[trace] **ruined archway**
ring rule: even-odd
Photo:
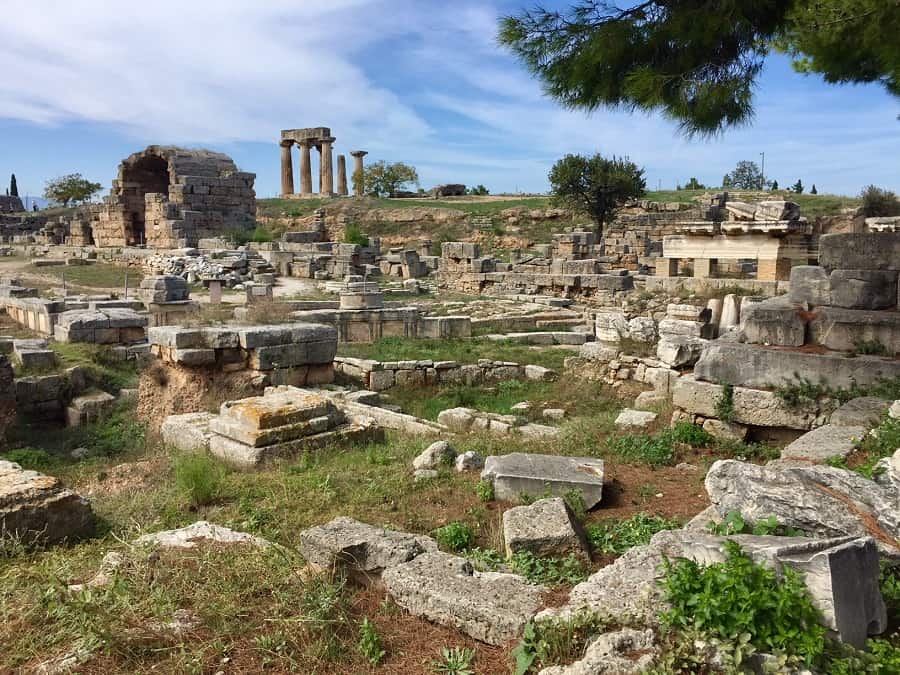
[[[146,219],[145,204],[146,194],[157,193],[168,199],[169,191],[169,168],[167,159],[157,155],[148,154],[140,157],[131,164],[123,167],[121,179],[124,205],[126,210],[125,229],[124,234],[127,245],[143,245],[146,241]]]

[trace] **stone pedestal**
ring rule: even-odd
[[[364,190],[364,186],[362,176],[364,170],[363,157],[369,153],[367,151],[357,150],[350,153],[354,160],[354,170],[352,178],[354,190],[354,196],[360,197],[363,196]]]
[[[281,150],[281,190],[282,196],[287,196],[293,194],[294,190],[293,167],[291,150],[293,146],[293,142],[287,141],[280,142]]]
[[[769,281],[782,280],[789,280],[792,260],[787,258],[776,258],[778,259],[759,260],[757,270],[757,279]]]
[[[222,281],[214,280],[209,282],[209,300],[210,304],[221,304],[222,298]]]
[[[320,149],[320,192],[322,196],[329,196],[334,194],[334,179],[333,164],[332,145],[334,141],[334,137],[330,137],[326,139],[322,139]]]
[[[300,150],[300,195],[308,195],[312,194],[312,179],[310,153],[310,143],[307,141],[297,143]]]
[[[348,196],[348,189],[346,167],[346,157],[342,154],[337,155],[337,169],[338,173],[337,180],[337,193],[341,196]]]
[[[655,276],[664,277],[674,277],[678,276],[678,259],[674,258],[658,258],[656,264],[656,271]]]
[[[714,276],[715,272],[716,263],[715,259],[703,258],[696,258],[694,262],[694,271],[693,276],[696,278],[710,278]]]

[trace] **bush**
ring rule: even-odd
[[[862,209],[863,213],[866,217],[889,216],[900,215],[900,201],[892,191],[880,188],[874,185],[869,185],[861,192],[860,197],[862,201]]]
[[[382,646],[382,642],[377,630],[367,617],[363,619],[360,628],[360,637],[358,647],[360,652],[373,666],[377,666],[386,653]]]
[[[675,426],[663,430],[653,435],[630,435],[613,438],[608,446],[611,451],[628,461],[645,463],[654,467],[672,464],[675,458],[676,444],[684,444],[696,447],[703,447],[709,445],[714,441],[713,437],[701,428],[688,422],[679,422]]]
[[[349,223],[345,226],[344,239],[344,243],[359,245],[365,247],[369,245],[369,239],[360,229],[358,225],[354,223]]]
[[[480,501],[485,502],[493,501],[495,497],[493,482],[489,480],[480,480],[475,486],[475,491]]]
[[[176,486],[180,494],[194,507],[210,504],[218,498],[221,494],[225,476],[224,466],[204,453],[191,453],[178,456],[174,464],[175,480]]]
[[[434,531],[435,538],[442,549],[449,550],[455,552],[463,552],[472,548],[475,542],[475,533],[472,527],[466,523],[458,521],[454,521]]]
[[[54,458],[44,450],[31,447],[24,447],[6,451],[0,454],[0,458],[18,464],[24,469],[40,470],[49,468],[55,463]]]
[[[635,546],[647,544],[655,533],[664,530],[680,528],[680,522],[660,516],[648,514],[641,512],[624,521],[612,521],[590,525],[585,529],[592,547],[598,552],[609,555],[620,555]]]
[[[691,559],[663,560],[664,578],[661,582],[670,609],[661,615],[662,624],[667,628],[677,630],[696,630],[711,637],[726,641],[737,641],[745,634],[754,649],[770,653],[783,653],[811,665],[824,653],[826,629],[819,623],[820,616],[807,594],[806,588],[800,576],[790,568],[784,568],[780,579],[773,571],[753,562],[734,541],[725,541],[727,560],[703,567]]]

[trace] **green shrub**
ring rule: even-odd
[[[733,420],[735,411],[734,406],[734,387],[730,384],[722,384],[722,395],[717,399],[715,407],[716,418],[729,423]]]
[[[877,340],[858,341],[854,345],[853,353],[858,355],[890,356],[890,351],[884,344]]]
[[[635,546],[647,544],[655,533],[664,530],[680,528],[680,522],[663,517],[642,512],[625,520],[619,521],[611,521],[589,525],[586,529],[587,536],[594,550],[607,555],[620,555]]]
[[[559,618],[539,621],[531,621],[524,627],[522,639],[512,654],[515,660],[515,675],[523,675],[556,665],[568,664],[582,657],[585,649],[592,639],[603,632],[609,627],[607,621],[594,613],[582,612],[563,619]]]
[[[900,202],[895,193],[889,190],[880,188],[874,185],[869,185],[861,192],[860,197],[862,201],[862,209],[863,213],[866,217],[889,216],[900,215]]]
[[[495,500],[495,494],[493,482],[489,480],[480,480],[475,486],[475,492],[481,502],[489,502]]]
[[[733,510],[728,513],[720,524],[710,520],[706,527],[710,532],[722,536],[741,534],[789,536],[803,536],[802,531],[782,525],[774,515],[759,519],[753,524],[746,522],[740,511]]]
[[[358,647],[360,652],[373,666],[377,666],[386,653],[382,646],[381,638],[374,626],[367,617],[363,619],[360,628],[360,637]]]
[[[142,451],[146,445],[146,424],[135,416],[133,403],[121,403],[113,408],[106,416],[76,429],[71,436],[73,442],[88,449],[91,455],[112,457],[121,454]]]
[[[435,538],[442,549],[457,552],[463,552],[471,549],[475,542],[476,535],[472,527],[466,523],[458,521],[454,521],[434,531]]]
[[[810,600],[801,577],[790,568],[784,568],[780,578],[773,571],[753,562],[734,541],[725,541],[727,560],[704,567],[691,559],[663,560],[664,577],[661,583],[670,609],[662,613],[660,618],[664,627],[675,630],[694,629],[711,637],[726,641],[738,641],[742,635],[749,635],[749,641],[756,650],[777,654],[782,653],[812,665],[824,652],[826,629],[819,623],[820,615]]]
[[[881,378],[873,383],[864,386],[855,384],[846,388],[832,388],[823,380],[816,384],[796,373],[794,383],[779,385],[774,389],[777,396],[789,407],[796,407],[825,398],[831,398],[836,400],[840,403],[844,403],[855,398],[870,396],[893,400],[900,398],[900,376],[889,378]]]
[[[24,469],[39,470],[46,469],[54,465],[56,461],[51,455],[44,450],[31,447],[24,447],[5,451],[0,456],[2,459],[19,464]]]
[[[857,449],[866,455],[865,461],[855,467],[855,471],[867,478],[872,479],[879,470],[876,466],[881,459],[892,455],[900,445],[900,420],[889,416],[885,415],[879,425],[857,443]]]
[[[178,456],[174,463],[175,483],[180,494],[187,500],[190,505],[195,507],[209,504],[215,501],[221,494],[225,477],[225,469],[220,463],[204,453],[191,453]]]
[[[369,239],[361,230],[359,226],[355,223],[349,223],[345,226],[344,237],[344,243],[357,245],[365,247],[369,245]]]
[[[507,562],[510,570],[525,577],[531,583],[553,587],[565,585],[573,585],[583,582],[589,575],[589,569],[584,563],[573,555],[563,558],[541,557],[525,551],[521,551],[513,554]]]
[[[679,422],[674,427],[666,428],[652,435],[630,435],[614,437],[609,443],[608,449],[628,461],[645,463],[653,467],[672,464],[674,460],[676,451],[676,444],[684,444],[696,447],[701,447],[711,444],[715,439],[700,427],[687,422]]]

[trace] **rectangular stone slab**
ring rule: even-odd
[[[320,395],[290,392],[281,392],[270,395],[253,397],[223,403],[220,409],[220,417],[248,430],[262,430],[305,422],[314,418],[336,413],[336,409],[333,403]]]
[[[604,475],[604,461],[596,458],[570,457],[522,453],[512,453],[507,455],[487,457],[481,479],[493,481],[496,499],[516,502],[523,493],[533,497],[556,496],[562,497],[571,490],[577,490],[582,494],[586,508],[593,508],[601,501]]]

